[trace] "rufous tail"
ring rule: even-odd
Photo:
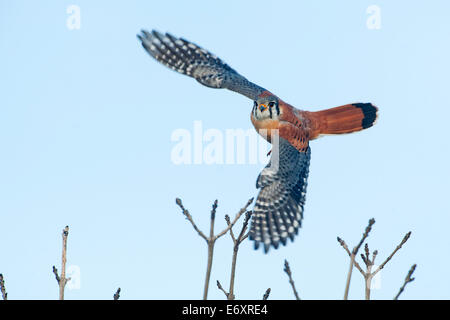
[[[313,112],[315,120],[317,120],[316,135],[311,138],[314,138],[322,134],[341,134],[355,132],[371,127],[376,122],[378,108],[370,103],[355,103],[315,112]]]

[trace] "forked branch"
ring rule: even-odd
[[[247,210],[248,206],[254,201],[252,197],[246,204],[236,215],[233,221],[229,223],[227,227],[222,231],[215,235],[214,230],[216,211],[218,204],[217,200],[214,201],[211,212],[210,219],[210,229],[209,236],[207,236],[198,228],[189,212],[183,205],[181,199],[176,198],[176,203],[181,209],[183,214],[189,222],[190,222],[194,229],[199,235],[202,238],[206,241],[208,249],[208,254],[207,267],[204,288],[203,299],[206,300],[207,298],[212,266],[214,249],[214,245],[217,239],[218,239],[229,231],[239,219]]]
[[[374,223],[375,223],[375,219],[371,218],[373,219],[370,219],[368,225],[365,230],[361,239],[357,246],[354,247],[350,255],[350,261],[349,272],[348,270],[346,285],[344,295],[344,300],[348,300],[348,296],[353,267],[355,264],[355,258],[362,244],[368,236],[371,230]],[[344,245],[345,243],[342,239],[338,237],[338,241],[344,248],[345,249]],[[347,246],[346,252],[350,253]],[[362,268],[361,270],[359,266],[360,271],[362,271]]]
[[[415,264],[410,268],[402,286],[397,294],[394,298],[394,300],[398,300],[399,296],[402,294],[407,284],[415,280],[415,278],[412,278],[412,276],[416,268],[416,264]]]
[[[361,240],[351,253],[345,241],[338,237],[337,239],[339,243],[347,253],[349,256],[351,261],[349,273],[348,273],[344,299],[348,299],[348,294],[352,269],[354,265],[363,276],[365,281],[365,296],[366,300],[370,300],[371,286],[372,279],[379,271],[385,267],[385,266],[410,238],[411,232],[409,232],[405,235],[400,243],[381,265],[376,268],[374,272],[372,270],[375,264],[375,260],[378,254],[378,250],[373,251],[371,258],[368,244],[366,243],[364,247],[364,253],[360,255],[362,260],[366,267],[366,270],[363,270],[359,263],[355,260],[357,252],[368,235],[375,221],[371,219],[368,226],[365,231]],[[405,280],[405,282],[396,298],[400,295],[407,283],[411,282],[415,279],[410,277],[415,268],[415,264]]]
[[[229,231],[231,238],[233,242],[233,250],[231,270],[229,290],[228,293],[224,290],[219,281],[217,281],[218,288],[223,291],[228,300],[234,300],[235,298],[234,292],[234,288],[236,269],[237,253],[238,255],[239,246],[248,236],[248,232],[246,233],[248,226],[249,221],[251,217],[252,212],[248,210],[245,214],[245,217],[242,228],[237,238],[236,238],[234,234],[229,216],[227,214],[225,217],[226,222],[229,227]]]

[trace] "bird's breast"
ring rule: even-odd
[[[257,120],[252,114],[251,119],[252,123],[254,126],[257,132],[265,139],[269,142],[271,141],[271,138],[273,134],[278,134],[280,124],[279,120],[269,119]]]

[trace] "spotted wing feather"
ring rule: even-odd
[[[154,58],[161,63],[178,72],[194,78],[203,85],[213,88],[225,88],[240,93],[253,100],[256,100],[257,96],[266,90],[249,81],[238,73],[216,56],[193,43],[181,38],[177,38],[168,33],[164,34],[154,30],[150,33],[142,29],[141,34],[137,35],[145,50]]]
[[[266,253],[272,245],[276,249],[281,242],[284,246],[289,238],[293,241],[301,225],[309,170],[310,156],[310,148],[308,147],[305,152],[299,151],[294,147],[285,139],[280,136],[279,140],[278,153],[276,144],[273,145],[271,160],[268,165],[263,169],[258,178],[256,186],[261,189],[257,198],[253,212],[252,221],[249,238],[254,241],[255,250],[262,244]]]

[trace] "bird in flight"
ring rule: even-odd
[[[249,81],[215,55],[193,43],[181,38],[177,38],[168,33],[163,34],[154,30],[150,32],[143,30],[137,36],[145,50],[160,63],[178,72],[194,78],[203,85],[212,88],[225,88],[243,95],[254,101],[251,113],[251,121],[258,133],[272,144],[271,160],[259,175],[255,186],[260,189],[254,206],[249,237],[254,243],[255,250],[262,245],[266,254],[271,247],[278,248],[280,244],[286,245],[288,238],[293,241],[302,223],[311,152],[309,142],[322,135],[351,133],[372,127],[377,117],[378,108],[370,103],[354,103],[316,112],[304,111],[291,106],[269,91]]]

